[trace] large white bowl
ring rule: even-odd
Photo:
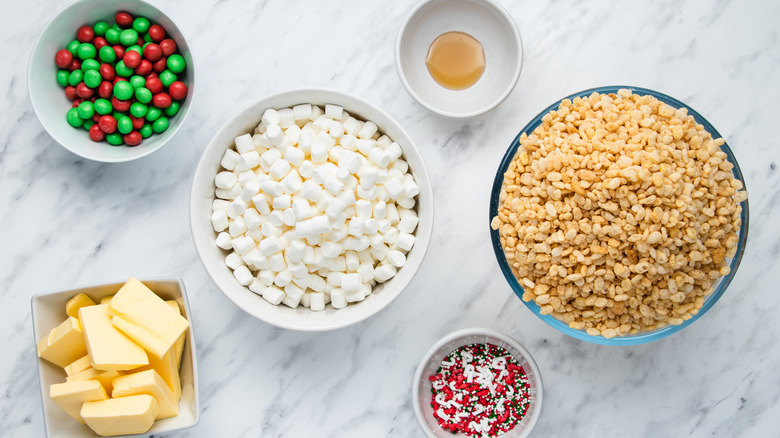
[[[433,194],[431,184],[422,155],[401,125],[381,109],[360,98],[346,93],[324,89],[295,89],[266,97],[245,108],[227,121],[211,140],[202,155],[195,172],[190,201],[191,230],[198,254],[209,275],[224,295],[240,308],[256,318],[279,327],[307,331],[317,331],[334,329],[350,325],[368,318],[390,304],[407,286],[417,271],[426,253],[433,228]],[[269,108],[285,108],[305,103],[316,104],[322,106],[329,103],[341,106],[353,116],[375,122],[379,128],[401,146],[404,158],[420,189],[415,208],[419,217],[415,245],[407,255],[406,263],[391,280],[375,286],[373,292],[365,300],[338,310],[328,305],[324,311],[316,312],[302,306],[292,309],[284,305],[274,306],[239,283],[224,262],[227,252],[217,247],[215,241],[216,235],[210,221],[212,202],[215,197],[214,179],[220,168],[220,161],[226,149],[232,146],[235,137],[252,131],[260,121],[264,111]]]
[[[159,149],[173,137],[184,122],[192,104],[195,91],[195,68],[191,51],[181,31],[170,18],[156,7],[139,0],[81,0],[70,5],[57,14],[46,26],[33,47],[28,68],[28,89],[33,108],[45,130],[61,145],[75,154],[91,160],[103,162],[125,162],[143,157]],[[103,21],[113,25],[115,13],[125,10],[135,17],[140,15],[165,28],[167,37],[175,40],[179,52],[188,64],[182,79],[189,87],[187,98],[183,101],[177,114],[171,118],[169,128],[161,134],[155,134],[143,140],[140,145],[132,147],[125,145],[113,146],[104,141],[97,142],[91,141],[86,130],[73,127],[67,123],[65,115],[72,102],[65,97],[64,90],[56,81],[56,74],[59,69],[54,62],[55,54],[73,40],[79,27]]]

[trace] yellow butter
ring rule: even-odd
[[[79,320],[70,316],[63,323],[51,330],[49,334],[38,342],[37,347],[38,356],[47,360],[61,367],[64,367],[85,355],[87,351]]]
[[[70,376],[85,370],[92,367],[91,366],[90,360],[88,355],[84,355],[84,356],[64,367],[67,376]]]
[[[144,433],[149,430],[154,422],[158,412],[158,404],[155,398],[149,395],[144,394],[84,403],[80,413],[87,425],[97,434],[103,436],[109,436]]]
[[[124,371],[118,370],[106,370],[108,371],[98,370],[90,367],[82,371],[67,377],[67,381],[73,381],[96,380],[102,385],[107,393],[111,395],[113,388],[113,380],[118,377],[125,375]]]
[[[185,331],[177,340],[174,344],[174,350],[176,354],[175,360],[177,370],[180,365],[183,351],[183,348],[187,332]],[[167,300],[166,303],[175,310],[181,315],[181,311],[178,304],[173,300]]]
[[[109,304],[114,295],[108,295],[110,296],[105,296],[101,298],[100,303],[101,304]]]
[[[146,352],[138,345],[113,326],[108,311],[108,305],[97,305],[80,308],[79,314],[82,325],[92,367],[99,370],[128,370],[140,367],[149,363]]]
[[[96,304],[90,297],[83,293],[79,293],[68,301],[66,304],[66,312],[68,316],[76,318],[78,317],[78,310],[82,307],[91,306]]]
[[[177,400],[181,398],[181,383],[179,370],[183,347],[187,332],[185,331],[163,357],[159,359],[149,354],[149,365],[139,368],[133,372],[143,371],[151,369],[155,370],[166,383],[173,392]],[[169,300],[165,302],[179,313],[178,305],[174,300]]]
[[[64,410],[69,415],[81,423],[85,423],[80,414],[83,403],[91,401],[104,400],[108,398],[106,392],[103,387],[99,382],[92,380],[77,381],[54,384],[50,386],[50,396],[54,402]]]
[[[147,394],[153,396],[157,400],[159,407],[156,419],[162,419],[175,416],[179,414],[178,399],[173,393],[167,384],[159,375],[155,370],[147,370],[116,378],[113,382],[114,387],[112,393],[112,397],[118,397],[143,394]]]
[[[122,287],[112,299],[109,305],[109,311],[114,317],[112,321],[114,325],[155,357],[160,358],[173,346],[176,341],[188,327],[188,321],[136,278],[131,278]]]

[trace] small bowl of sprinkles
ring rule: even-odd
[[[487,438],[497,437],[514,438],[528,437],[538,418],[542,407],[543,389],[540,372],[532,356],[523,346],[507,335],[485,328],[461,329],[438,340],[427,352],[416,369],[412,390],[415,413],[419,424],[428,437],[432,438],[457,436]]]

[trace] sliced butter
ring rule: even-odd
[[[85,423],[80,414],[83,402],[106,400],[108,397],[103,387],[99,382],[92,380],[77,381],[54,384],[50,386],[50,396],[54,402],[64,410],[69,415],[81,423]]]
[[[80,293],[70,299],[66,304],[66,312],[68,316],[76,318],[78,317],[78,310],[82,307],[91,306],[96,304],[90,297],[83,293]]]
[[[51,330],[49,334],[38,342],[37,347],[38,356],[47,360],[63,368],[85,355],[87,351],[79,320],[70,316],[63,323]]]
[[[157,400],[159,407],[156,419],[162,419],[175,416],[179,414],[178,399],[174,394],[167,384],[159,375],[155,370],[147,370],[140,372],[130,374],[116,378],[113,382],[113,386],[112,397],[118,397],[145,394],[151,395]]]
[[[100,383],[108,394],[111,394],[113,387],[113,380],[118,377],[122,376],[126,373],[120,370],[106,370],[108,371],[98,370],[90,367],[82,371],[67,377],[67,381],[74,381],[95,380]]]
[[[144,433],[149,430],[154,422],[158,412],[158,404],[155,398],[149,395],[144,394],[84,403],[80,413],[87,425],[97,434],[103,436],[109,436]]]
[[[128,370],[140,367],[149,363],[146,352],[138,345],[113,326],[108,311],[108,305],[97,305],[81,308],[79,312],[87,347],[93,368],[100,370]]]
[[[71,376],[92,367],[91,366],[91,363],[88,355],[84,355],[84,356],[71,363],[64,367],[67,376]]]

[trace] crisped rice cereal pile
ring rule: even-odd
[[[607,338],[657,329],[669,324],[679,325],[697,313],[719,278],[731,272],[726,259],[735,256],[741,223],[739,203],[747,199],[742,183],[731,175],[732,165],[720,147],[725,140],[712,138],[683,108],[678,110],[650,96],[638,95],[622,89],[615,95],[594,93],[587,97],[563,101],[560,106],[543,117],[542,124],[529,135],[522,134],[517,154],[504,175],[498,213],[490,225],[499,232],[508,263],[525,290],[523,300],[538,303],[542,314],[550,314],[574,328]]]

